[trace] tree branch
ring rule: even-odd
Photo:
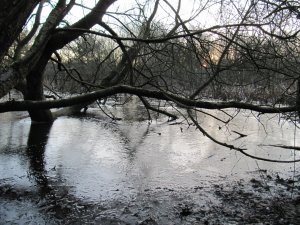
[[[140,88],[124,85],[120,85],[111,87],[101,90],[77,96],[64,99],[49,101],[11,101],[0,103],[0,112],[17,111],[22,111],[34,109],[45,109],[58,108],[81,104],[85,102],[89,102],[94,101],[100,98],[108,97],[117,94],[124,93],[156,99],[170,101],[168,100],[173,99],[177,102],[188,107],[193,107],[205,109],[219,109],[234,108],[245,109],[254,111],[262,113],[278,113],[293,112],[297,110],[297,107],[293,106],[289,107],[269,107],[256,105],[248,103],[238,102],[233,101],[225,102],[219,102],[199,101],[193,100],[177,95],[171,93],[167,93],[162,91],[148,90]]]
[[[205,29],[197,30],[193,32],[182,34],[174,35],[170,36],[166,35],[166,37],[158,38],[154,38],[150,39],[146,38],[124,37],[115,36],[87,29],[77,28],[57,28],[56,31],[58,32],[65,31],[63,32],[76,33],[88,33],[95,34],[100,36],[109,38],[114,40],[133,41],[147,43],[163,43],[167,41],[176,39],[189,37],[193,36],[200,35],[207,32],[212,32],[212,31],[225,28],[240,27],[244,26],[245,27],[260,27],[266,25],[268,25],[268,23],[262,24],[250,23],[242,23],[244,24],[238,23],[240,24],[219,25],[213,26]],[[294,38],[295,34],[285,37],[285,39]]]
[[[239,151],[246,150],[246,149],[239,148],[234,146],[235,145],[230,145],[224,142],[221,142],[214,138],[207,132],[206,133],[205,129],[200,126],[200,125],[192,115],[191,112],[190,108],[189,110],[188,108],[187,112],[189,116],[190,120],[191,119],[195,125],[199,130],[201,132],[207,137],[214,142],[218,144],[227,148],[232,149]]]
[[[157,108],[152,107],[147,100],[140,96],[139,97],[140,99],[146,108],[147,109],[151,110],[158,113],[163,114],[167,116],[173,118],[170,120],[176,120],[178,117],[175,115],[163,110],[161,110]]]

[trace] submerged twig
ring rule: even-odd
[[[300,147],[298,146],[290,146],[277,144],[273,145],[272,144],[268,145],[261,145],[259,146],[272,147],[281,148],[285,149],[289,149],[293,150],[300,151]]]

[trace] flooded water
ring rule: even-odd
[[[167,123],[167,118],[161,118],[148,122],[146,113],[140,113],[140,107],[116,107],[110,109],[116,116],[124,118],[120,121],[113,121],[103,116],[100,110],[90,110],[87,117],[59,117],[52,125],[32,124],[25,113],[5,113],[0,115],[0,222],[4,224],[176,224],[204,224],[211,219],[204,212],[223,203],[216,196],[216,189],[224,190],[229,187],[241,185],[241,181],[247,183],[267,174],[271,177],[296,180],[299,163],[282,164],[259,161],[244,156],[238,152],[216,145],[192,126],[188,126],[183,119]],[[247,152],[257,156],[280,160],[292,160],[300,157],[295,151],[265,146],[269,144],[300,145],[299,131],[292,123],[271,115],[258,117],[247,110],[239,113],[228,126],[204,114],[198,115],[198,119],[211,135],[236,146],[248,148]],[[259,192],[260,195],[276,195],[282,191],[275,188],[272,192]],[[248,135],[241,139],[234,131]],[[218,116],[225,119],[229,117],[219,111]],[[234,115],[237,113],[229,109],[228,113]],[[227,220],[227,224],[236,224],[232,221]],[[269,186],[275,184],[270,181]]]

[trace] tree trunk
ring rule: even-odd
[[[25,100],[45,100],[43,93],[43,86],[41,78],[38,76],[32,76],[32,74],[30,74],[30,75],[27,79],[27,87],[26,91]],[[52,112],[48,109],[42,110],[37,110],[39,109],[35,110],[30,110],[28,111],[32,121],[34,122],[38,122],[49,123],[53,122]]]
[[[24,99],[27,100],[39,101],[40,100],[45,100],[43,86],[43,81],[44,77],[43,75],[49,58],[48,54],[44,54],[35,68],[29,72],[26,78],[26,85],[24,95]],[[28,111],[32,121],[35,122],[49,123],[53,122],[53,117],[51,111],[48,109],[38,109],[34,110],[30,110]]]
[[[28,18],[34,9],[41,0],[26,0],[18,1],[6,0],[2,0],[0,10],[0,53],[0,63],[4,64],[3,60],[8,51],[12,44],[16,41],[24,26]],[[11,67],[8,71],[1,71],[0,78],[0,98],[4,96],[13,88],[19,83],[22,78],[19,74],[15,69]]]
[[[300,121],[300,76],[298,77],[297,86],[297,90],[296,103],[297,111],[299,119]]]
[[[5,0],[1,0],[0,17],[0,28],[1,32],[0,37],[0,62],[4,55],[19,35],[29,16],[40,1],[38,0],[25,0],[19,1]]]

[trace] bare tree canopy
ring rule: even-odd
[[[268,0],[251,0],[193,1],[143,0],[129,1],[105,0],[93,1],[61,0],[46,1],[42,0],[10,1],[4,0],[0,9],[0,58],[1,62],[0,75],[0,112],[19,111],[28,111],[32,121],[43,122],[53,122],[54,115],[50,109],[69,107],[69,112],[79,111],[92,103],[111,96],[123,93],[137,96],[149,113],[149,119],[152,111],[164,114],[174,120],[177,116],[161,109],[150,101],[153,99],[162,100],[173,107],[186,110],[185,117],[210,139],[224,146],[245,153],[245,149],[221,143],[209,135],[197,120],[196,114],[206,109],[220,110],[230,108],[251,110],[260,113],[270,113],[283,114],[287,117],[300,116],[300,43],[299,39],[300,23],[300,1]],[[5,97],[14,88],[22,93],[23,100],[6,99]],[[45,98],[50,95],[59,98],[51,100]],[[60,93],[69,93],[68,97],[62,98]]]

